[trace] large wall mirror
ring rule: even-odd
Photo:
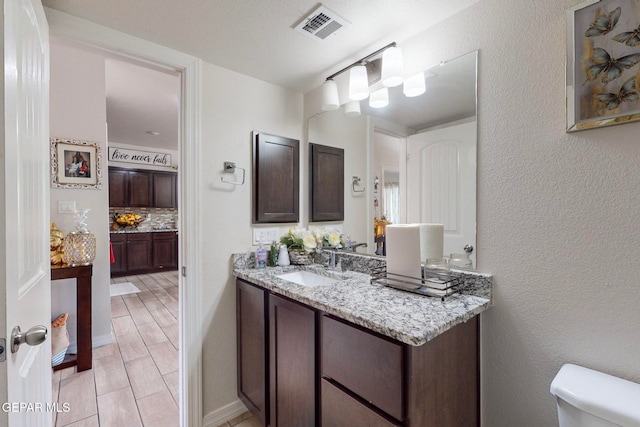
[[[378,109],[370,108],[366,101],[361,102],[362,115],[358,117],[346,117],[343,108],[314,116],[309,121],[309,140],[320,144],[330,131],[333,135],[342,129],[359,140],[354,144],[367,144],[367,157],[358,160],[367,163],[366,197],[361,197],[361,202],[367,204],[367,218],[355,223],[344,224],[344,231],[360,237],[368,243],[365,253],[383,255],[383,239],[375,236],[376,225],[383,220],[390,223],[443,223],[445,227],[444,255],[464,252],[465,245],[476,247],[477,64],[478,52],[474,52],[446,61],[435,67],[425,71],[426,92],[418,97],[405,97],[401,86],[389,90],[389,106]],[[345,197],[355,199],[361,196],[345,192]],[[345,173],[349,173],[350,165],[345,163]],[[476,248],[471,254],[475,264]]]

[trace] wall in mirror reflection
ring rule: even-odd
[[[329,145],[342,135],[348,135],[350,142],[359,152],[362,145],[366,146],[366,156],[345,163],[345,174],[350,178],[350,170],[367,165],[366,191],[363,196],[345,190],[345,198],[366,206],[366,217],[356,221],[345,222],[345,231],[368,243],[367,253],[383,255],[385,239],[376,238],[376,226],[380,234],[379,222],[406,223],[441,223],[445,225],[444,257],[448,257],[451,253],[463,253],[465,244],[476,247],[476,202],[477,124],[476,120],[477,100],[477,50],[425,71],[426,93],[411,99],[403,95],[401,86],[390,89],[390,104],[382,109],[369,108],[366,100],[361,102],[362,115],[354,118],[345,116],[342,108],[312,117],[309,122],[309,141]],[[471,256],[475,264],[475,249]]]

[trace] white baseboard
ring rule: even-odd
[[[99,347],[113,343],[114,341],[113,335],[110,332],[109,334],[98,336],[94,336],[92,339],[92,347],[94,348]]]
[[[110,332],[110,334],[94,337],[92,339],[92,348],[95,348],[110,344],[114,342],[113,336]],[[71,354],[77,354],[77,341],[72,341],[69,345],[67,352]]]
[[[237,401],[231,403],[208,414],[203,418],[203,427],[216,427],[248,411],[244,404],[239,400],[235,400]]]

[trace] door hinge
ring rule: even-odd
[[[182,269],[182,275],[183,277],[187,277],[186,268],[186,266],[183,266]]]

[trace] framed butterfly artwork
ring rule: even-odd
[[[636,121],[640,120],[640,0],[589,0],[568,10],[567,15],[567,58],[566,75],[567,131],[570,132]]]

